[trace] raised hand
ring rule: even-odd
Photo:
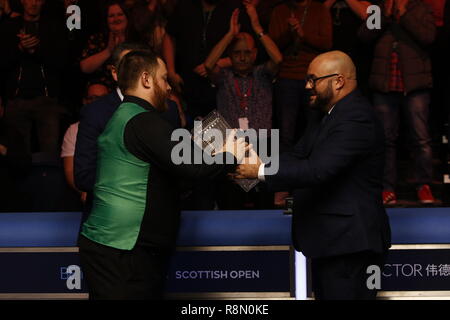
[[[250,2],[252,1],[244,0],[243,3],[243,4],[246,9],[246,11],[251,21],[259,19],[258,18],[258,17],[255,6]]]
[[[202,77],[207,77],[208,75],[205,65],[203,63],[194,68],[194,72],[201,76]]]
[[[296,33],[300,38],[304,37],[304,34],[303,29],[300,23],[300,22],[294,14],[292,13],[289,19],[288,18],[288,23],[292,31]]]
[[[112,32],[110,32],[107,46],[107,50],[108,50],[111,55],[116,46],[125,41],[125,37],[123,34]]]
[[[109,35],[108,39],[107,50],[108,50],[111,55],[116,45],[116,42],[114,33],[110,32]]]
[[[258,15],[255,7],[253,3],[249,0],[243,0],[243,5],[245,6],[248,17],[249,16],[251,23],[252,26],[255,32],[258,34],[263,31],[263,30],[260,24]]]
[[[26,51],[29,53],[34,53],[36,49],[37,46],[39,45],[40,41],[38,37],[27,34],[20,33],[18,36],[20,39],[19,43],[19,47],[22,51]]]
[[[229,33],[234,36],[236,36],[240,31],[240,25],[238,22],[240,10],[239,9],[235,9],[232,14],[230,21],[230,26]]]

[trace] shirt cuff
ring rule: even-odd
[[[259,168],[258,171],[258,180],[263,181],[265,181],[264,171],[265,167],[265,165],[266,164],[262,163]]]

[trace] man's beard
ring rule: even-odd
[[[319,93],[313,89],[309,90],[308,95],[309,93],[309,96],[315,95],[315,99],[313,102],[309,101],[309,106],[314,109],[318,109],[324,112],[328,110],[326,110],[333,98],[333,94],[331,82],[329,82],[327,87],[325,91],[323,93]]]
[[[169,94],[166,90],[165,92],[155,81],[154,96],[154,101],[153,106],[160,112],[164,112],[168,110],[167,97],[168,99]]]

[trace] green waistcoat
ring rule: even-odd
[[[94,195],[93,206],[88,219],[83,225],[81,234],[95,242],[122,250],[131,250],[134,246],[138,237],[142,220],[144,215],[146,203],[148,175],[150,167],[149,163],[142,161],[130,153],[124,145],[124,133],[126,125],[130,119],[146,110],[137,104],[131,103],[123,103],[115,112],[103,132],[98,139],[98,154],[96,180]]]

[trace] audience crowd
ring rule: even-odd
[[[305,89],[306,82],[330,81],[332,75],[311,75],[307,73],[309,63],[319,54],[331,50],[340,50],[348,54],[356,64],[359,89],[367,96],[384,126],[386,144],[383,201],[388,206],[398,202],[398,157],[410,160],[411,183],[418,203],[434,205],[439,197],[433,186],[433,155],[437,153],[443,135],[450,136],[447,131],[450,107],[450,1],[440,0],[0,0],[0,211],[86,210],[95,179],[96,139],[123,98],[117,86],[116,70],[122,56],[135,49],[151,49],[165,61],[172,91],[168,101],[169,111],[163,116],[175,127],[192,129],[194,121],[203,118],[216,108],[232,127],[247,129],[280,129],[280,152],[289,151],[302,135],[308,123],[307,100],[311,92]],[[226,176],[214,182],[188,186],[183,196],[184,209],[268,209],[285,206],[290,190],[271,194],[261,183],[247,193]],[[73,4],[80,7],[81,28],[69,29],[66,23],[71,16],[66,9]],[[370,16],[366,8],[375,4],[381,9]],[[368,21],[378,18],[382,27],[373,29]],[[83,161],[89,157],[91,162],[84,172]],[[49,201],[56,197],[65,201]],[[270,141],[270,133],[264,140]]]

